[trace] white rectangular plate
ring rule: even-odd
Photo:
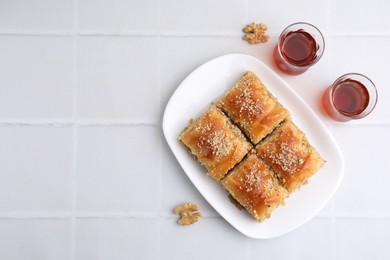
[[[344,168],[343,157],[334,139],[322,122],[296,92],[272,70],[259,60],[251,56],[240,54],[230,54],[212,60],[204,64],[191,73],[181,84],[172,96],[165,110],[163,122],[163,129],[166,140],[183,169],[195,186],[205,198],[231,225],[244,234],[250,237],[264,239],[279,236],[295,229],[309,220],[324,207],[336,190],[342,179]],[[327,162],[323,168],[309,180],[309,184],[304,186],[298,191],[293,193],[286,201],[286,205],[278,208],[273,212],[271,218],[261,223],[257,222],[244,210],[240,211],[229,201],[228,196],[220,184],[205,174],[207,170],[198,163],[178,140],[178,136],[187,125],[191,118],[195,119],[201,115],[210,107],[211,103],[223,95],[248,70],[255,72],[273,95],[291,112],[293,120],[306,134],[309,141],[318,151]]]

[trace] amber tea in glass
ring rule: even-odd
[[[296,23],[287,27],[281,34],[277,45],[274,50],[273,57],[275,64],[282,71],[291,75],[297,75],[304,72],[321,58],[325,46],[324,39],[320,31],[312,25],[307,23]]]
[[[322,100],[324,110],[332,119],[339,121],[348,121],[352,119],[357,119],[362,118],[369,114],[375,107],[377,100],[377,91],[373,82],[364,75],[356,73],[350,73],[342,76],[336,80],[334,84],[327,89],[324,94]]]

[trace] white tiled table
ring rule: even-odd
[[[315,3],[311,0],[275,1],[137,0],[1,0],[0,8],[0,259],[269,259],[390,259],[390,169],[388,148],[390,144],[390,89],[388,85],[390,53],[390,2],[385,0],[357,1],[319,1]],[[256,240],[245,237],[223,220],[198,193],[175,160],[163,138],[161,124],[163,110],[171,94],[188,73],[207,60],[227,53],[246,53],[257,57],[273,68],[271,53],[281,29],[295,21],[307,21],[316,25],[325,33],[326,47],[324,58],[309,71],[299,76],[281,75],[308,103],[327,125],[339,143],[346,160],[345,178],[334,198],[314,219],[291,233],[272,240]],[[322,91],[339,76],[347,72],[360,72],[372,78],[379,90],[379,102],[374,113],[365,119],[346,123],[336,123],[324,117],[318,105]],[[185,201],[196,201],[201,205],[204,216],[195,226],[179,227],[171,208]],[[241,40],[241,28],[252,20],[269,24],[270,42],[252,47]]]

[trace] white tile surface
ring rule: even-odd
[[[388,21],[388,11],[390,7],[390,3],[385,0],[377,0],[369,1],[359,0],[351,2],[349,1],[343,1],[331,0],[332,9],[331,18],[331,25],[332,31],[338,32],[342,32],[346,34],[351,33],[387,33],[390,31],[390,27]]]
[[[147,0],[143,1],[107,0],[57,0],[15,1],[5,0],[0,3],[0,259],[260,259],[390,259],[390,250],[387,246],[390,223],[389,193],[387,187],[389,180],[386,147],[390,145],[389,131],[390,125],[390,92],[387,86],[390,36],[389,3],[383,0],[363,1],[325,1],[293,0],[288,2],[255,0],[231,1]],[[223,220],[194,187],[174,158],[163,138],[161,124],[164,107],[175,89],[190,72],[208,60],[228,53],[245,53],[259,58],[284,78],[322,119],[334,135],[344,154],[346,162],[345,178],[333,199],[314,219],[291,233],[275,239],[258,241],[245,237]],[[379,93],[379,101],[374,113],[364,119],[346,123],[333,122],[322,113],[319,103],[322,93],[339,75],[352,71],[364,73],[376,83]],[[290,76],[280,73],[273,64],[272,52],[280,32],[291,23],[300,21],[311,22],[323,31],[326,41],[325,54],[319,63],[300,76]],[[196,225],[185,227],[176,224],[178,216],[172,214],[172,208],[185,201],[199,202],[204,216]],[[266,44],[251,45],[241,40],[243,26],[253,21],[267,23],[271,40]]]
[[[161,209],[161,213],[165,216],[172,216],[173,211],[176,206],[188,201],[196,203],[200,206],[203,216],[220,216],[209,204],[197,190],[192,183],[185,173],[182,169],[178,162],[176,162],[173,154],[169,149],[167,144],[164,144],[164,149],[161,156],[162,160],[161,172],[162,182]]]
[[[73,44],[71,38],[63,37],[29,36],[8,36],[0,35],[0,54],[1,58],[0,67],[1,74],[0,81],[1,90],[0,101],[0,118],[13,119],[17,118],[30,119],[38,119],[47,118],[56,119],[69,118],[72,114],[72,100],[73,84],[72,80],[73,66]]]
[[[389,253],[388,242],[390,239],[390,219],[341,219],[336,221],[334,229],[335,229],[335,245],[343,245],[335,247],[335,259],[354,259],[358,260],[371,259],[379,260],[388,258]]]
[[[65,213],[70,211],[71,207],[71,181],[72,159],[72,129],[68,127],[13,126],[0,126],[0,191],[0,213]]]
[[[0,259],[29,259],[33,260],[48,259],[55,259],[62,260],[70,259],[71,237],[70,220],[66,219],[0,219]]]
[[[265,1],[248,0],[248,15],[247,22],[249,23],[253,21],[262,22],[268,25],[270,35],[278,35],[289,25],[298,22],[308,22],[313,24],[318,27],[322,31],[326,31],[327,27],[329,8],[329,0],[315,2],[308,0],[295,0],[292,2],[287,2],[280,0],[264,2]]]
[[[208,34],[227,34],[239,32],[245,22],[245,6],[242,1],[238,0],[229,1],[219,0],[212,1],[202,0],[198,1],[182,0],[165,0],[161,6],[161,31],[164,33],[177,33],[186,34],[190,33],[201,34],[207,33]]]
[[[127,259],[158,259],[158,250],[159,224],[159,220],[153,219],[78,219],[76,225],[77,231],[75,255],[75,259]]]
[[[159,114],[159,94],[157,45],[159,41],[154,37],[83,37],[79,39],[78,80],[79,87],[78,96],[78,116],[81,118],[129,119],[139,122],[152,122],[157,123]]]
[[[107,212],[122,213],[145,214],[157,214],[158,180],[160,161],[161,137],[156,127],[124,127],[120,126],[114,127],[100,126],[98,127],[81,127],[79,130],[79,139],[77,179],[77,210],[82,213],[102,213]],[[143,136],[148,136],[148,138],[143,138]]]
[[[48,31],[55,30],[72,30],[74,27],[74,0],[36,0],[32,1],[26,0],[19,0],[15,1],[11,0],[1,1],[0,14],[0,30],[10,31],[15,30],[21,31],[42,30]]]
[[[89,31],[104,30],[112,33],[124,31],[137,32],[144,31],[157,32],[158,27],[159,1],[157,0],[150,0],[142,1],[141,5],[139,1],[113,0],[79,0],[79,29]]]
[[[388,200],[390,193],[388,186],[390,179],[389,171],[390,173],[390,165],[386,163],[388,156],[385,151],[390,145],[390,138],[384,138],[390,131],[390,126],[383,127],[375,126],[361,126],[352,128],[345,126],[332,127],[332,131],[336,137],[344,154],[346,163],[345,174],[345,178],[339,190],[336,195],[335,208],[335,212],[343,214],[366,215],[375,217],[383,215],[390,216],[390,207]]]
[[[202,64],[211,59],[216,57],[234,52],[241,52],[243,48],[242,42],[239,38],[223,37],[163,37],[161,40],[161,87],[162,107],[164,108],[174,91],[180,84],[188,74]],[[222,44],[224,47],[220,48]],[[190,53],[193,55],[188,55]]]
[[[250,240],[251,255],[251,259],[320,259],[325,259],[323,260],[331,259],[332,255],[332,242],[331,221],[328,219],[313,219],[312,221],[287,235],[277,238],[264,241]]]
[[[203,218],[196,225],[190,226],[180,226],[175,223],[176,219],[165,219],[162,224],[161,239],[161,259],[197,259],[203,259],[207,254],[207,258],[214,259],[224,259],[228,260],[232,259],[241,259],[247,257],[247,238],[243,235],[238,233],[221,218]]]

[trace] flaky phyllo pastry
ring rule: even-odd
[[[282,106],[260,81],[256,75],[251,72],[246,72],[241,78],[226,94],[226,95],[217,102],[217,106],[227,114],[236,125],[243,131],[253,144],[257,144],[261,140],[267,135],[271,133],[281,122],[289,116],[288,110]]]
[[[246,72],[231,89],[226,92],[214,105],[199,118],[190,122],[180,135],[179,139],[193,156],[206,168],[209,175],[221,183],[224,189],[240,204],[244,207],[253,218],[260,222],[270,217],[272,211],[280,205],[284,205],[284,200],[292,192],[299,189],[313,175],[322,167],[325,161],[309,142],[303,132],[292,122],[289,111],[270,93],[266,87],[253,72]]]
[[[218,109],[212,106],[204,115],[190,124],[190,126],[183,131],[179,138],[181,142],[187,146],[189,150],[198,161],[207,168],[208,174],[218,181],[225,176],[229,170],[239,163],[252,147],[250,143],[246,141],[244,136],[237,127],[233,125],[225,115]]]

